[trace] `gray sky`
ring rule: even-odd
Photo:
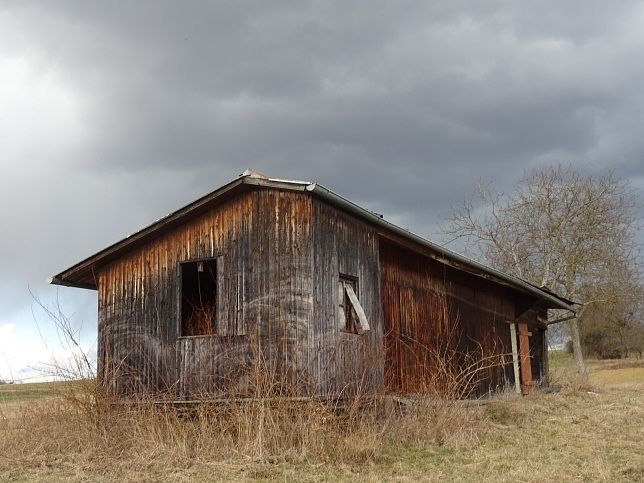
[[[612,169],[639,189],[644,188],[644,136],[640,133],[644,111],[644,2],[640,1],[384,1],[129,1],[125,2],[0,0],[0,209],[3,228],[0,240],[0,379],[33,377],[27,368],[47,359],[52,351],[63,357],[50,323],[34,302],[30,290],[47,305],[58,300],[75,325],[84,324],[82,339],[90,347],[95,337],[96,293],[46,286],[43,280],[236,177],[249,167],[273,177],[315,181],[423,236],[436,239],[436,223],[460,200],[471,195],[479,179],[508,192],[527,168],[564,162],[590,174]]]

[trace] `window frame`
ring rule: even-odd
[[[199,337],[212,337],[221,335],[221,311],[222,306],[221,301],[221,257],[216,256],[178,262],[178,272],[179,276],[178,291],[178,333],[180,338]],[[189,331],[189,326],[186,322],[187,315],[185,311],[186,304],[190,302],[188,297],[184,296],[186,287],[186,268],[190,266],[196,266],[196,276],[204,270],[199,270],[199,264],[204,264],[211,265],[210,271],[211,275],[208,281],[214,285],[214,295],[208,298],[207,303],[212,303],[213,307],[210,315],[211,319],[209,331],[204,331],[194,330],[198,325],[194,326]],[[192,283],[198,287],[202,286],[199,281],[193,280]]]
[[[338,281],[338,315],[340,331],[346,333],[360,335],[370,331],[370,326],[364,310],[359,300],[359,279],[356,277],[340,274]]]

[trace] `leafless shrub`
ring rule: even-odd
[[[44,375],[54,379],[66,381],[91,380],[95,377],[94,363],[91,359],[87,349],[82,344],[80,338],[80,327],[74,328],[71,319],[64,314],[57,299],[50,305],[45,304],[31,292],[32,297],[36,304],[44,313],[48,321],[48,325],[52,326],[55,330],[57,335],[57,341],[64,354],[63,358],[52,355],[52,359],[43,365],[46,371]],[[42,336],[37,316],[33,314],[34,320]]]

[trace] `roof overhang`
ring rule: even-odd
[[[523,280],[482,264],[428,240],[385,220],[382,216],[364,209],[318,184],[309,184],[306,189],[327,200],[331,203],[384,229],[400,236],[430,250],[434,254],[433,258],[437,261],[480,277],[492,280],[519,290],[544,301],[549,308],[566,310],[576,314],[572,306],[572,302],[558,296],[547,289],[538,287]]]
[[[96,272],[100,268],[154,239],[199,216],[216,206],[223,203],[240,194],[261,187],[267,187],[278,189],[303,191],[312,183],[301,181],[293,181],[268,178],[254,171],[247,170],[244,174],[223,186],[176,211],[169,214],[120,241],[113,244],[62,272],[47,279],[47,283],[64,286],[97,290]]]
[[[547,289],[538,287],[525,281],[482,264],[428,240],[385,220],[382,216],[365,209],[324,187],[318,184],[302,181],[293,181],[269,178],[256,172],[247,170],[243,175],[214,191],[176,211],[156,221],[150,225],[56,275],[48,279],[48,283],[72,287],[97,290],[96,274],[100,268],[157,237],[201,215],[216,206],[244,192],[261,188],[307,192],[314,196],[379,228],[381,233],[392,233],[420,247],[427,249],[437,261],[480,277],[508,286],[539,299],[549,308],[566,310],[576,315],[572,302],[558,296]]]

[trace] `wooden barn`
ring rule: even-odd
[[[479,395],[509,387],[528,392],[535,384],[548,384],[547,345],[548,309],[574,312],[569,302],[547,291],[482,265],[410,233],[317,184],[268,178],[250,170],[231,182],[49,279],[50,283],[98,291],[98,379],[110,393],[129,398],[169,398],[181,400],[265,394],[332,397],[362,393],[404,393],[420,391],[428,385],[447,387],[455,382],[464,386],[462,395]]]

